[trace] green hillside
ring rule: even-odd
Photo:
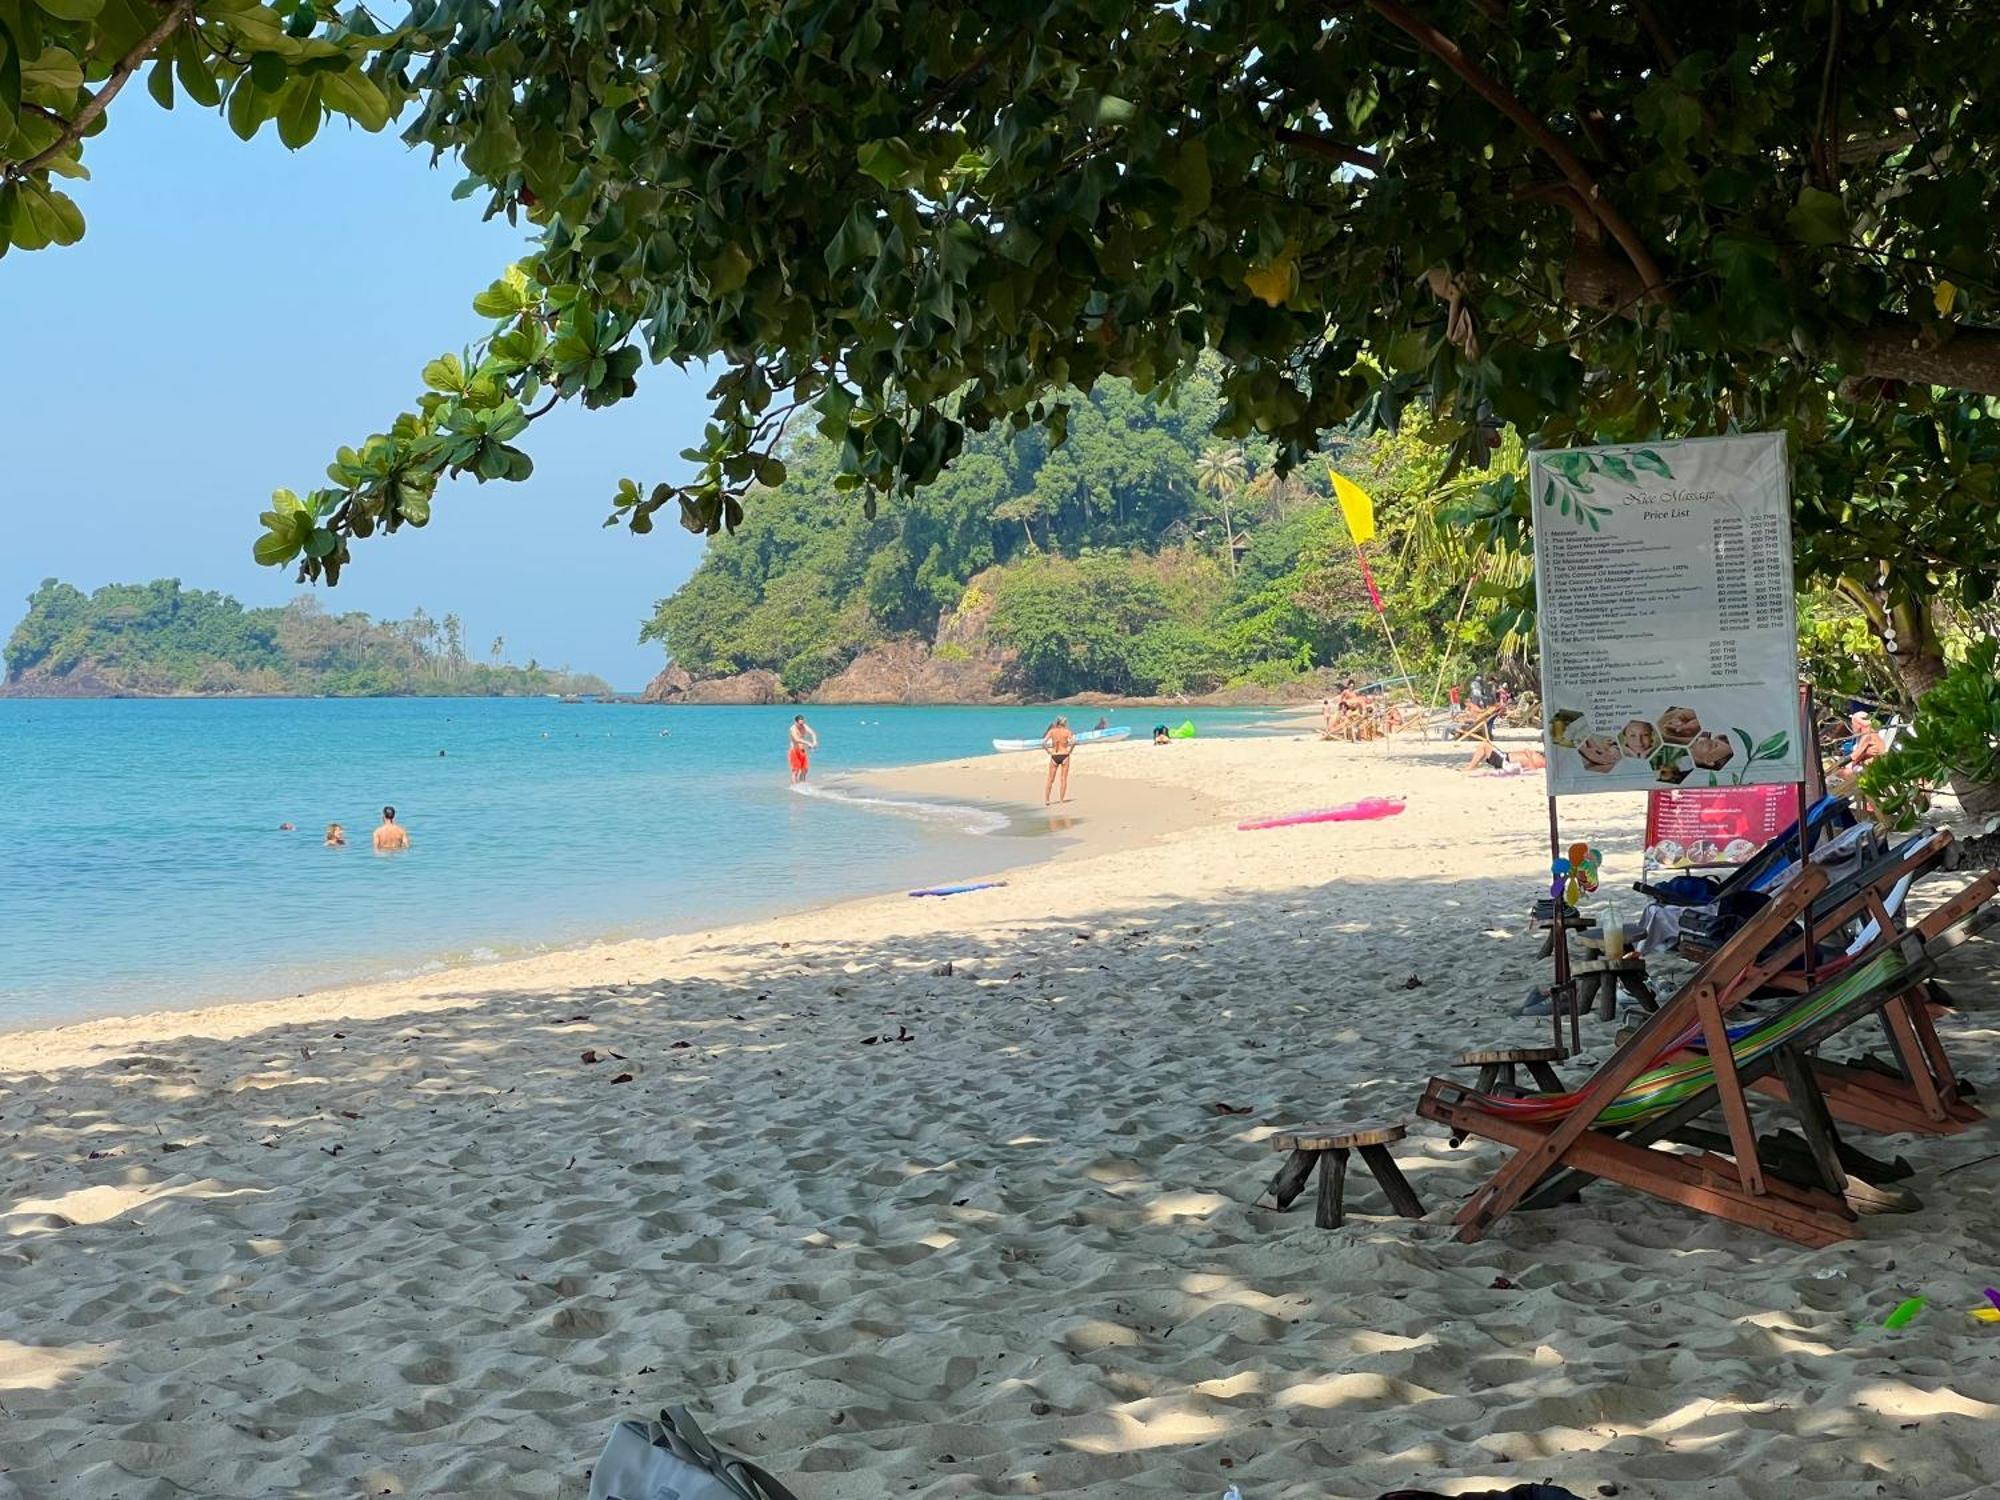
[[[1314,668],[1386,669],[1387,655],[1323,467],[1279,480],[1258,441],[1217,446],[1210,432],[1220,407],[1213,381],[1197,376],[1172,405],[1159,405],[1117,380],[1075,398],[1066,443],[1053,447],[1041,429],[978,435],[938,481],[915,495],[887,500],[874,517],[836,483],[837,449],[812,432],[791,442],[784,482],[756,497],[737,532],[715,538],[691,580],[661,604],[643,632],[698,678],[768,668],[794,693],[807,692],[867,648],[898,637],[933,641],[955,612],[979,618],[983,641],[1015,653],[1019,689],[1037,697],[1092,691],[1135,694],[1200,692],[1235,683],[1277,684]],[[1370,556],[1411,652],[1430,657],[1450,635],[1465,569],[1439,524],[1449,502],[1430,495],[1443,455],[1413,438],[1378,437],[1339,450],[1339,464],[1375,491],[1384,530]],[[1484,603],[1468,619],[1485,629],[1492,611]],[[948,628],[942,652],[962,649]]]
[[[178,580],[107,586],[89,593],[54,579],[42,582],[4,648],[7,686],[15,692],[58,695],[221,695],[236,694],[370,696],[409,695],[490,696],[609,691],[596,677],[501,663],[502,642],[493,642],[486,662],[471,659],[455,615],[434,621],[421,611],[406,621],[375,621],[363,613],[329,614],[309,595],[282,607],[249,608],[221,593],[183,589]]]

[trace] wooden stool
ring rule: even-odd
[[[1405,1217],[1422,1217],[1425,1211],[1417,1195],[1394,1161],[1387,1146],[1404,1138],[1407,1127],[1400,1125],[1321,1126],[1280,1133],[1271,1137],[1273,1149],[1292,1153],[1256,1203],[1283,1211],[1302,1193],[1316,1166],[1320,1172],[1314,1224],[1323,1229],[1339,1228],[1344,1219],[1344,1182],[1350,1149],[1356,1150],[1397,1213]]]
[[[1475,1089],[1482,1094],[1494,1094],[1502,1088],[1515,1095],[1523,1094],[1518,1082],[1517,1067],[1525,1066],[1538,1091],[1546,1093],[1563,1093],[1567,1087],[1550,1064],[1567,1059],[1568,1053],[1559,1047],[1538,1047],[1472,1050],[1461,1053],[1455,1060],[1455,1066],[1466,1067],[1477,1066],[1480,1070]]]
[[[1645,959],[1637,957],[1622,957],[1614,959],[1586,958],[1573,962],[1571,971],[1578,984],[1579,1007],[1587,1013],[1594,1001],[1600,1020],[1611,1020],[1615,1018],[1617,993],[1621,986],[1636,999],[1648,1013],[1657,1008],[1657,1000],[1647,979]]]

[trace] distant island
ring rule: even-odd
[[[503,661],[504,641],[495,639],[482,661],[468,653],[457,615],[434,619],[420,609],[409,620],[377,621],[362,613],[329,614],[312,595],[279,607],[248,608],[222,593],[183,589],[178,580],[109,585],[90,593],[49,578],[30,596],[28,612],[6,641],[0,697],[449,696],[455,697],[608,694],[611,688],[596,676]]]

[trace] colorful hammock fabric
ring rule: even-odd
[[[1883,988],[1911,966],[1901,949],[1892,946],[1809,994],[1777,1016],[1727,1027],[1731,1054],[1739,1070],[1869,990]],[[1639,1123],[1667,1113],[1714,1084],[1714,1068],[1705,1055],[1689,1050],[1700,1031],[1696,1028],[1675,1038],[1655,1056],[1668,1060],[1640,1076],[1599,1113],[1593,1125],[1619,1127]],[[1572,1112],[1582,1101],[1586,1088],[1563,1093],[1515,1097],[1473,1094],[1480,1108],[1518,1120],[1557,1119]]]

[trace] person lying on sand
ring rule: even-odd
[[[1068,727],[1066,717],[1058,716],[1045,733],[1042,743],[1050,758],[1045,789],[1045,805],[1059,792],[1059,801],[1068,802],[1069,763],[1076,744],[1076,737]]]
[[[1541,751],[1530,749],[1504,753],[1494,746],[1483,742],[1476,747],[1467,763],[1458,768],[1462,774],[1478,773],[1508,775],[1546,768],[1546,757]]]

